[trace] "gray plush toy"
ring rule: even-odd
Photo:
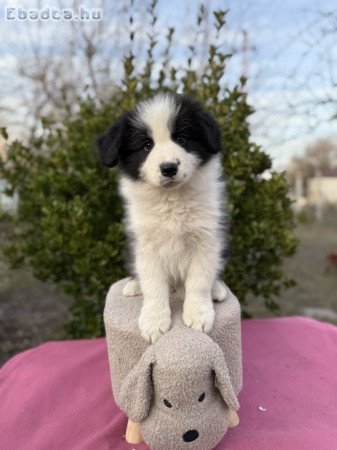
[[[184,326],[181,320],[181,303],[176,299],[171,301],[173,328],[152,345],[147,343],[140,335],[137,321],[142,303],[142,297],[123,297],[122,290],[127,280],[122,280],[111,287],[107,297],[104,314],[113,392],[117,405],[128,415],[132,441],[136,427],[149,447],[154,450],[177,450],[182,449],[205,450],[212,449],[222,438],[226,432],[234,413],[239,407],[237,397],[242,385],[240,310],[238,301],[228,289],[228,296],[225,302],[215,304],[215,322],[211,333],[207,335]]]

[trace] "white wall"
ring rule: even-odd
[[[337,177],[315,177],[308,180],[308,202],[313,204],[322,203],[328,203],[337,204]]]

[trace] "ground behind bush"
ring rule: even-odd
[[[71,299],[63,293],[56,286],[36,280],[27,269],[10,270],[4,257],[0,254],[0,363],[4,362],[13,355],[25,349],[33,347],[49,340],[62,338],[62,326],[69,317],[68,308],[71,303]],[[337,324],[337,268],[328,267],[327,254],[332,251],[337,251],[337,231],[332,227],[314,224],[299,226],[296,231],[300,244],[296,255],[285,262],[285,271],[297,281],[297,286],[284,291],[279,301],[281,307],[277,315],[281,316],[292,315],[304,315]],[[252,313],[254,317],[269,317],[273,314],[265,308],[261,299],[248,302],[248,311]],[[8,231],[3,227],[0,232],[2,241],[6,239]]]

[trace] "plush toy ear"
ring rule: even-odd
[[[205,142],[207,145],[208,150],[215,154],[221,152],[221,133],[219,125],[213,117],[209,112],[204,110],[199,110],[199,119],[202,131],[203,131]]]
[[[235,411],[239,409],[239,404],[236,396],[233,389],[225,359],[222,351],[218,345],[215,345],[214,353],[212,359],[212,368],[214,372],[215,376],[215,385],[219,390],[224,401],[230,409]]]
[[[97,145],[100,155],[101,160],[104,165],[108,167],[112,167],[117,164],[121,148],[123,134],[126,122],[126,115],[124,114],[103,134],[97,138]]]
[[[146,351],[138,363],[131,371],[126,378],[121,389],[119,399],[119,406],[133,422],[142,422],[148,415],[152,405],[154,393],[153,393],[152,370],[155,361],[154,354],[154,349],[152,345]]]

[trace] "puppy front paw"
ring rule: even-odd
[[[216,280],[214,283],[212,290],[212,299],[215,301],[220,302],[224,301],[227,297],[227,292],[225,284],[220,280]]]
[[[208,305],[188,305],[186,308],[184,305],[183,320],[184,324],[189,327],[193,329],[207,333],[211,331],[214,321],[215,314],[214,309],[212,304]]]
[[[152,343],[156,342],[161,336],[170,330],[171,326],[171,312],[169,308],[163,310],[157,311],[153,308],[142,308],[139,318],[138,323],[142,336],[147,342]]]
[[[131,278],[125,285],[122,292],[123,294],[123,296],[138,296],[142,294],[139,282],[136,278]]]

